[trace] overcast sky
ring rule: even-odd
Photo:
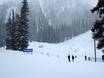
[[[96,5],[97,0],[84,0],[84,1],[88,1],[89,4],[93,6],[95,6]],[[0,0],[0,4],[6,3],[6,2],[10,2],[10,1],[17,2],[17,1],[21,1],[21,0]],[[31,1],[31,0],[28,0],[28,1]],[[45,1],[45,0],[42,0],[42,1]],[[41,0],[40,0],[41,1]]]
[[[22,1],[20,0],[0,0],[0,4],[12,1],[13,2]]]

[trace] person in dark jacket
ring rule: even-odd
[[[70,59],[70,55],[68,55],[68,59],[69,63],[71,60]]]
[[[87,61],[87,56],[85,54],[85,61]]]
[[[74,56],[72,54],[72,60],[74,63]]]

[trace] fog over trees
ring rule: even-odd
[[[62,42],[85,32],[91,29],[92,25],[94,21],[97,17],[97,15],[93,15],[90,13],[90,9],[96,4],[88,4],[90,3],[94,0],[87,0],[86,1],[80,0],[47,0],[30,0],[28,1],[30,12],[30,13],[28,17],[29,19],[29,37],[28,35],[29,41],[47,42],[52,43],[57,43]],[[15,10],[15,15],[16,13],[20,13],[19,11],[21,7],[20,6],[21,4],[17,2],[18,3],[13,2],[12,4],[8,2],[0,5],[0,47],[5,45],[6,33],[6,26],[5,26],[7,18],[8,18],[8,14],[10,14],[12,10]],[[11,1],[13,0],[9,0]]]

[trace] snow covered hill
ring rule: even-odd
[[[103,62],[99,62],[95,63],[92,61],[88,62],[90,61],[85,62],[84,60],[84,56],[85,54],[89,57],[94,57],[93,48],[93,41],[91,37],[91,32],[89,31],[77,37],[72,39],[72,40],[65,41],[64,43],[54,44],[42,43],[34,42],[30,43],[30,44],[29,48],[33,48],[34,49],[33,54],[29,53],[18,52],[9,50],[7,52],[4,47],[0,49],[0,78],[104,78],[103,71],[104,73],[104,64]],[[68,54],[73,55],[78,57],[76,59],[75,57],[75,62],[68,62],[67,58]],[[97,56],[100,57],[101,57],[101,51],[97,52]]]
[[[87,55],[89,57],[94,58],[94,53],[93,49],[94,51],[93,46],[93,41],[91,31],[86,32],[85,34],[79,35],[79,36],[72,39],[59,44],[54,44],[42,43],[34,42],[30,43],[30,44],[29,48],[33,48],[34,49],[34,53],[36,53],[46,55],[48,54],[50,57],[57,57],[64,58],[61,60],[66,61],[67,61],[67,58],[68,54],[72,55],[77,56],[76,61],[79,62],[77,61],[83,62],[84,60],[84,56]],[[101,51],[97,51],[97,57],[100,58],[101,58],[102,51],[101,53]]]

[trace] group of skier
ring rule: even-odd
[[[69,54],[68,57],[69,62],[71,62],[71,56]],[[72,55],[72,62],[74,62],[75,56]]]
[[[73,63],[76,57],[77,59],[77,56],[71,55],[73,56],[69,55],[68,56],[68,61],[71,62],[71,59]],[[84,58],[86,62],[87,60],[90,61],[91,61],[91,57],[87,57],[85,54]]]

